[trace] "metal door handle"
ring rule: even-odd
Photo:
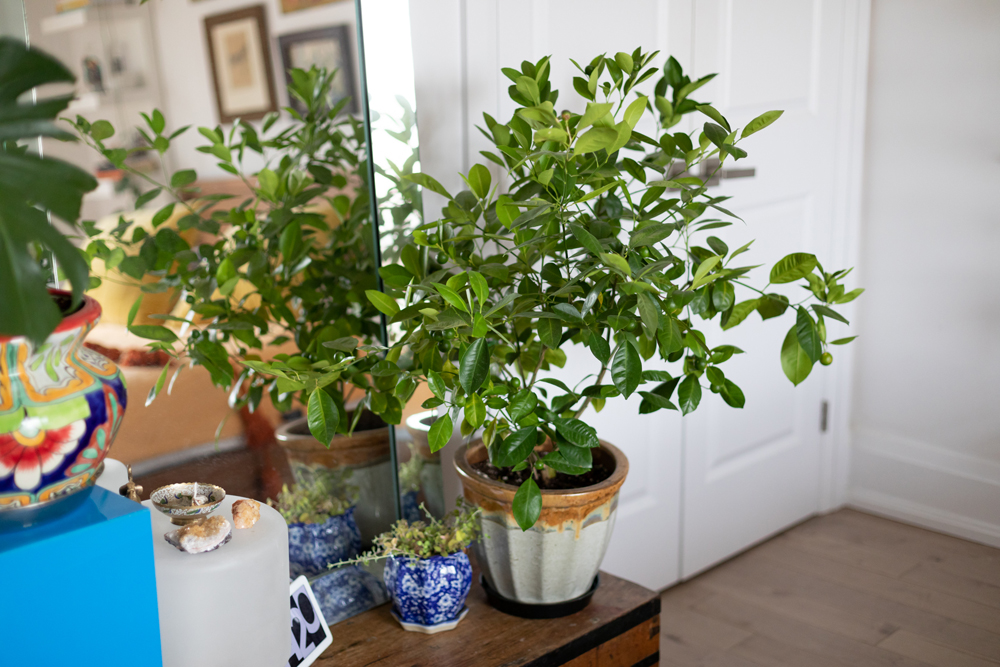
[[[726,169],[718,170],[721,162],[716,158],[711,158],[701,163],[701,178],[706,181],[706,186],[717,186],[723,179],[727,180],[741,178],[749,178],[755,176],[755,167],[749,167],[734,169]]]

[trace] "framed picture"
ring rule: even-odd
[[[287,13],[309,8],[341,1],[343,0],[281,0],[281,5],[283,13]]]
[[[205,26],[220,123],[229,123],[238,118],[248,120],[259,119],[269,112],[278,110],[278,104],[274,84],[264,5],[258,5],[234,11],[205,17]]]
[[[286,81],[291,82],[289,70],[295,68],[308,70],[311,66],[324,67],[328,70],[339,69],[334,81],[331,107],[345,97],[350,97],[352,101],[344,108],[347,113],[357,114],[359,107],[355,87],[355,73],[352,47],[349,39],[350,31],[346,24],[280,36],[279,44]],[[289,104],[299,112],[305,112],[300,102],[292,97]]]

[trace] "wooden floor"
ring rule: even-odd
[[[703,574],[662,594],[661,635],[661,666],[741,667],[760,666],[828,667],[857,666],[934,667],[983,667],[1000,664],[1000,550],[853,511],[844,510],[807,522]]]

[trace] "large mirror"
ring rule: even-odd
[[[346,0],[34,0],[4,4],[3,29],[26,24],[31,45],[54,55],[76,78],[54,93],[73,92],[74,100],[61,116],[75,143],[44,139],[42,151],[80,166],[96,177],[99,186],[84,199],[79,243],[92,257],[90,295],[100,303],[104,315],[85,345],[118,363],[127,383],[129,403],[109,457],[129,465],[145,497],[162,485],[195,480],[222,486],[228,495],[275,502],[290,527],[291,576],[309,575],[327,621],[334,623],[387,600],[379,563],[327,569],[331,563],[357,558],[399,516],[401,484],[410,517],[426,496],[412,493],[428,475],[404,440],[397,445],[392,427],[366,408],[365,387],[385,381],[371,372],[382,342],[382,325],[365,292],[378,288],[378,228],[372,224],[372,202],[396,214],[383,230],[382,256],[394,257],[394,242],[420,213],[419,191],[398,177],[417,162],[411,67],[369,57],[371,71],[411,95],[386,102],[383,90],[374,96],[373,136],[388,159],[377,166],[374,191],[369,169],[357,7]],[[372,41],[385,49],[410,28],[405,13],[375,30]],[[105,475],[125,474],[108,463]]]

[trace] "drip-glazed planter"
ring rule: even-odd
[[[619,492],[628,472],[628,460],[620,450],[606,442],[592,451],[595,466],[600,464],[612,472],[608,478],[592,486],[562,490],[542,490],[542,510],[538,521],[527,531],[522,531],[513,517],[512,502],[518,487],[488,478],[474,469],[472,465],[487,459],[487,452],[480,441],[456,452],[455,460],[465,499],[481,508],[482,538],[473,547],[477,561],[489,586],[506,599],[527,605],[554,605],[581,597],[592,587],[613,532]]]
[[[341,515],[330,517],[323,523],[288,523],[289,555],[290,574],[292,578],[302,575],[312,577],[328,572],[328,566],[339,561],[355,558],[361,552],[361,538],[354,516],[356,508],[352,507]]]
[[[370,544],[375,536],[389,529],[395,518],[394,491],[392,483],[392,472],[389,451],[388,427],[381,419],[370,413],[365,413],[351,436],[336,435],[328,448],[311,435],[305,417],[283,424],[276,429],[275,436],[286,455],[296,483],[307,483],[328,474],[335,480],[340,478],[333,473],[350,471],[349,484],[358,488],[359,496],[356,505],[355,520],[360,531],[363,546]],[[347,418],[354,416],[349,412]]]
[[[385,585],[393,604],[393,610],[401,623],[423,626],[435,626],[458,618],[464,607],[472,579],[472,571],[469,559],[463,551],[452,554],[421,559],[406,557],[391,557],[387,559],[383,575]]]
[[[126,388],[117,366],[102,355],[82,346],[84,339],[100,318],[102,308],[94,299],[85,296],[82,306],[65,316],[52,334],[39,346],[24,337],[0,337],[0,530],[18,528],[55,518],[79,506],[87,497],[96,480],[98,468],[106,456],[121,423],[126,405]],[[70,292],[52,289],[49,294],[61,304],[70,304]]]

